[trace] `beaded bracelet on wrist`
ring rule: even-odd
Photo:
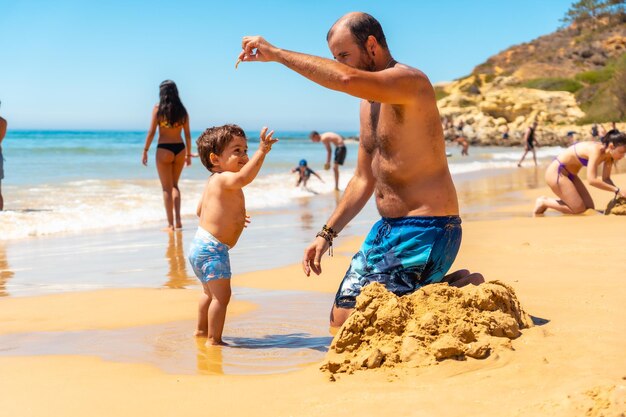
[[[333,239],[337,237],[338,233],[334,230],[326,225],[324,225],[321,231],[316,234],[316,237],[321,237],[327,241],[329,245],[329,256],[333,257],[333,249],[332,247]]]

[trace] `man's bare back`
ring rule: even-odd
[[[332,132],[326,132],[320,134],[320,139],[323,144],[329,146],[332,144],[338,147],[343,146],[344,146],[344,138],[340,135],[336,133]]]

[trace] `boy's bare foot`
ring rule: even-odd
[[[175,230],[173,226],[174,225],[171,225],[167,226],[168,227],[162,229],[162,231],[167,232],[173,232]]]
[[[206,343],[206,347],[219,346],[229,346],[228,344],[221,340],[217,341],[213,339],[208,339]]]
[[[200,338],[206,338],[208,335],[208,331],[198,330],[197,329],[194,333],[194,336]]]
[[[542,215],[543,215],[546,210],[547,210],[547,206],[544,203],[545,198],[546,197],[542,196],[538,198],[537,198],[533,213],[535,216]]]

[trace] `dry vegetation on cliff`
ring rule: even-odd
[[[493,56],[475,68],[471,75],[445,85],[436,86],[436,91],[442,116],[465,121],[468,126],[466,134],[472,142],[488,144],[497,142],[505,125],[509,127],[512,139],[509,144],[518,144],[526,127],[535,119],[539,121],[544,143],[563,144],[566,140],[566,133],[571,130],[587,132],[589,128],[580,125],[626,120],[626,14],[624,10],[624,0],[595,1],[574,3],[566,16],[567,26],[527,43],[513,46]]]

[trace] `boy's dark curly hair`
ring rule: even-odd
[[[210,154],[221,155],[226,147],[236,136],[246,138],[245,133],[242,128],[234,124],[229,124],[221,126],[215,126],[207,129],[200,135],[196,141],[197,149],[201,160],[203,164],[209,171],[213,172],[213,165],[210,159]]]

